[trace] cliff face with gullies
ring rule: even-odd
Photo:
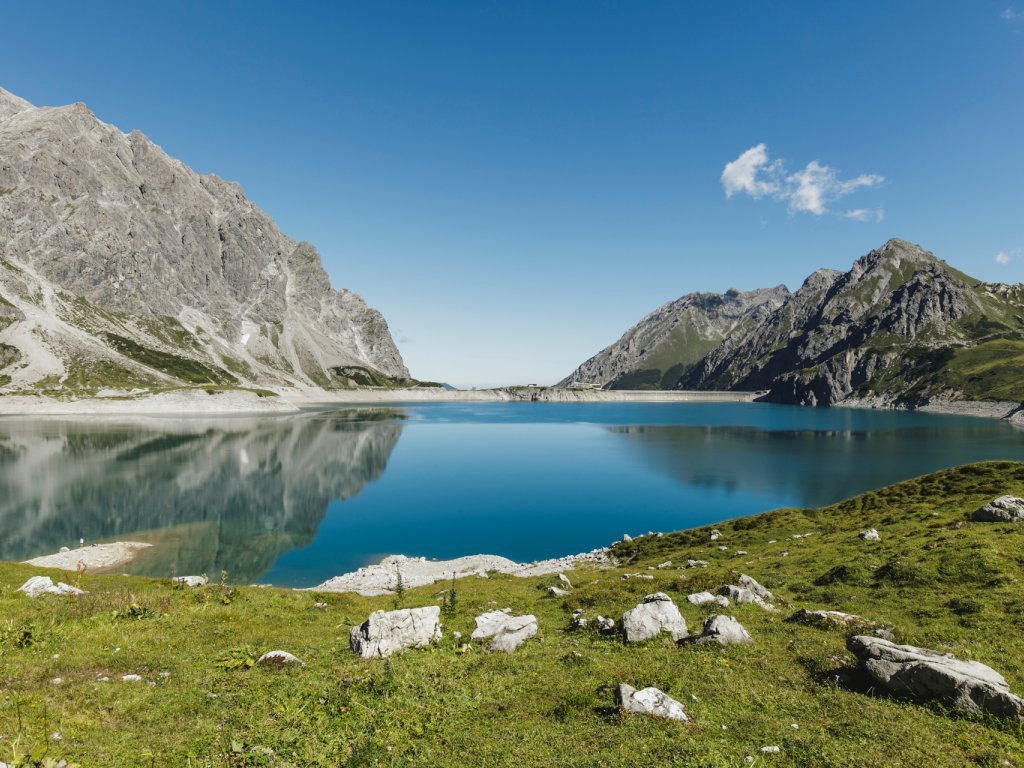
[[[127,134],[100,121],[84,104],[37,108],[0,88],[0,386],[6,390],[45,389],[151,388],[187,384],[346,387],[376,379],[405,379],[409,376],[383,317],[352,291],[332,289],[314,246],[284,236],[272,219],[246,198],[240,185],[194,172],[137,131]]]
[[[959,272],[919,246],[895,238],[856,261],[849,271],[820,270],[810,275],[796,292],[783,294],[777,305],[762,312],[755,322],[738,323],[707,351],[703,340],[678,353],[680,376],[659,382],[662,388],[709,390],[764,390],[767,401],[828,406],[861,399],[892,404],[911,404],[933,400],[1024,401],[1024,286],[984,283]],[[565,383],[610,383],[587,371],[586,364]],[[635,363],[610,384],[637,373],[642,362]]]

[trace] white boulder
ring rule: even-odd
[[[303,662],[291,653],[281,650],[274,650],[265,653],[257,659],[256,664],[260,666],[279,668],[291,665],[305,666]]]
[[[975,521],[986,522],[1019,522],[1024,521],[1024,499],[1007,495],[996,498],[975,511],[972,516]]]
[[[513,616],[503,611],[491,611],[476,617],[476,628],[470,637],[474,640],[482,640],[491,638],[490,647],[494,650],[504,651],[510,654],[514,651],[528,639],[536,636],[538,628],[536,617],[532,615]]]
[[[880,535],[877,530],[873,528],[868,529],[863,531],[858,535],[862,540],[869,541],[880,541]]]
[[[178,585],[193,588],[195,588],[207,585],[209,581],[208,577],[204,575],[192,575],[190,576],[181,576],[172,578],[172,582]]]
[[[50,577],[46,576],[34,576],[24,583],[18,590],[33,598],[37,597],[43,594],[66,595],[79,595],[86,594],[85,591],[62,582],[55,585]]]
[[[668,595],[659,592],[646,596],[640,604],[623,614],[622,623],[625,641],[629,643],[646,641],[663,632],[668,632],[676,642],[689,637],[686,623],[676,606]]]
[[[350,636],[350,644],[352,649],[364,658],[385,658],[396,652],[411,648],[422,648],[439,639],[441,635],[439,606],[427,606],[425,607],[374,612],[360,625],[351,629]]]
[[[733,617],[724,615],[716,615],[710,617],[705,621],[702,634],[694,641],[700,644],[713,642],[723,645],[749,643],[753,641],[752,637],[742,625]]]
[[[627,712],[643,714],[686,722],[690,719],[681,703],[654,687],[649,687],[639,690],[622,682],[618,687],[616,693],[616,699],[621,708]]]

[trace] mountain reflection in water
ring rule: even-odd
[[[21,560],[85,540],[135,539],[155,543],[124,570],[154,576],[200,573],[216,574],[226,568],[235,583],[260,578],[282,552],[310,543],[331,501],[351,498],[381,476],[402,429],[401,411],[387,409],[326,412],[287,417],[200,419],[141,418],[112,421],[3,420],[0,428],[0,560]]]

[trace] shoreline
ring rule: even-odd
[[[72,549],[65,547],[56,553],[39,556],[22,562],[23,564],[43,568],[53,568],[70,571],[81,570],[99,572],[124,565],[134,560],[138,553],[154,545],[146,542],[126,541],[113,542],[87,545]]]

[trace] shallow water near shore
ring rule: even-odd
[[[154,576],[228,572],[231,581],[306,587],[394,553],[440,558],[487,552],[525,561],[589,550],[629,534],[685,528],[785,506],[817,506],[941,468],[987,459],[1024,460],[1024,431],[996,420],[902,412],[805,408],[746,403],[427,403],[401,406],[315,409],[296,415],[205,418],[139,417],[0,419],[0,560],[22,560],[85,541],[134,540],[154,543],[123,571]]]

